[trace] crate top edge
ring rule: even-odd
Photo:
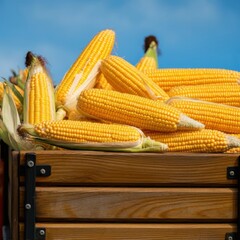
[[[94,151],[76,150],[48,150],[28,151],[17,151],[13,150],[12,153],[14,155],[24,155],[27,153],[33,153],[37,155],[75,155],[102,156],[152,156],[173,157],[204,157],[202,158],[211,157],[230,157],[237,158],[240,154],[238,153],[196,153],[178,152],[174,152],[156,153],[152,153],[148,152],[144,153],[137,153],[117,152]]]

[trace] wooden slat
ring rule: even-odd
[[[225,233],[230,232],[236,231],[236,226],[231,224],[64,224],[56,224],[42,223],[37,225],[37,227],[46,227],[46,239],[51,240],[104,240],[152,240],[154,239],[159,240],[194,240],[198,239],[205,240],[214,240],[225,239]],[[23,240],[23,223],[20,226],[21,238],[19,239]]]
[[[232,186],[236,184],[236,180],[228,180],[226,176],[226,168],[229,166],[236,166],[237,162],[238,154],[206,154],[166,153],[162,154],[156,153],[119,153],[80,151],[39,151],[37,154],[37,164],[50,164],[52,167],[52,176],[45,178],[39,178],[36,180],[40,183],[68,185],[73,184],[81,186],[87,185],[88,186],[108,186],[112,185],[127,186],[131,185],[134,186],[190,186]],[[21,164],[23,164],[25,152],[21,152]]]
[[[8,201],[9,207],[8,211],[10,228],[10,239],[13,240],[17,240],[19,239],[18,234],[19,228],[18,230],[19,222],[19,194],[19,178],[18,174],[19,158],[19,153],[15,151],[13,152],[12,153],[9,149],[9,157],[8,155],[9,164],[8,168],[9,172],[8,195]]]
[[[54,219],[62,219],[65,221],[87,220],[128,221],[187,221],[197,220],[202,221],[215,221],[217,222],[232,221],[236,219],[236,189],[224,188],[119,188],[67,187],[38,187],[36,190],[36,202],[37,206],[36,213],[37,219],[47,219],[51,221]],[[24,188],[21,188],[20,213],[23,218],[23,198]]]

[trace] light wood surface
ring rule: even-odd
[[[64,219],[65,221],[78,220],[86,220],[90,219],[114,221],[118,220],[127,221],[132,221],[136,220],[141,221],[165,221],[169,220],[173,221],[177,220],[188,221],[195,220],[221,221],[219,222],[236,220],[236,193],[235,189],[227,188],[121,188],[117,188],[67,187],[36,187],[36,203],[37,207],[36,214],[38,219]],[[20,215],[23,216],[23,197],[24,189],[20,188]]]
[[[60,224],[42,223],[37,225],[37,227],[46,227],[46,239],[49,240],[119,240],[199,240],[216,240],[225,239],[225,234],[228,232],[236,231],[236,226],[231,224],[118,224],[95,224],[97,223],[89,224]],[[23,223],[20,226],[21,238],[19,239],[23,240]]]
[[[208,240],[225,239],[225,233],[236,231],[237,205],[237,180],[227,180],[227,167],[237,166],[238,154],[222,154],[148,153],[140,154],[76,151],[37,151],[37,164],[47,164],[52,166],[52,175],[46,178],[37,177],[36,200],[36,208],[37,226],[46,228],[46,240],[95,240],[99,239],[110,240],[191,240],[195,239]],[[11,186],[16,186],[20,192],[15,190],[12,194],[18,198],[12,202],[19,210],[19,225],[20,239],[23,240],[23,223],[24,179],[23,176],[20,180],[20,187],[16,183]],[[21,152],[13,160],[13,164],[23,164],[25,160],[25,152]],[[16,182],[16,166],[13,181]],[[12,240],[18,240],[18,235]]]
[[[227,167],[237,165],[238,154],[203,154],[169,153],[137,153],[117,153],[85,151],[39,151],[37,154],[37,164],[49,164],[52,168],[52,175],[46,178],[36,178],[39,183],[45,183],[49,185],[69,185],[73,184],[81,186],[108,186],[112,185],[127,186],[216,186],[232,186],[236,185],[236,180],[227,180],[226,173]],[[24,159],[25,152],[21,152],[20,160],[23,165]],[[22,177],[20,181],[25,181]]]

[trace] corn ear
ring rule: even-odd
[[[194,85],[180,86],[171,88],[168,92],[169,96],[172,97],[182,96],[183,97],[193,98],[206,101],[224,104],[233,106],[240,107],[240,103],[239,99],[240,95],[240,86],[237,82],[235,83],[224,83],[210,84]]]
[[[28,79],[27,78],[24,94],[24,103],[23,110],[24,108],[23,121],[25,123],[32,123],[32,124],[44,121],[55,120],[55,107],[54,90],[52,80],[48,74],[43,64],[37,57],[33,56],[32,62],[30,67]]]
[[[234,154],[239,154],[240,152],[240,147],[234,147],[236,148],[232,148],[228,150],[225,152],[223,153]]]
[[[170,132],[178,130],[195,130],[204,128],[203,124],[188,117],[178,110],[162,102],[130,94],[115,91],[100,89],[90,89],[82,92],[79,97],[77,108],[79,112],[87,116],[100,120],[130,125],[143,129]]]
[[[101,60],[108,56],[111,52],[113,48],[115,39],[115,31],[108,29],[101,31],[97,34],[94,37],[85,48],[71,67],[64,76],[60,83],[57,87],[55,92],[55,96],[56,100],[57,110],[62,108],[65,112],[65,116],[70,111],[75,110],[78,97],[82,90],[92,88],[95,84],[96,75],[98,74]],[[64,119],[63,110],[60,115],[57,111],[57,119]]]
[[[140,71],[134,66],[122,58],[117,56],[111,55],[103,60],[100,68],[105,77],[115,90],[123,93],[127,93],[132,94],[151,99],[157,100],[161,100],[163,101],[169,98],[168,94],[149,78],[142,72]]]
[[[96,83],[94,87],[94,88],[103,89],[110,90],[114,90],[112,86],[109,83],[101,72],[99,72],[99,73],[96,77]]]
[[[172,97],[166,102],[171,106],[178,109],[183,113],[194,119],[203,123],[207,129],[212,129],[217,130],[228,133],[240,133],[240,127],[239,123],[240,119],[240,108],[232,106],[211,102],[198,100],[189,98],[179,97]]]
[[[29,150],[36,149],[36,146],[33,145],[32,142],[29,142],[24,139],[20,137],[17,131],[18,127],[20,124],[20,119],[15,103],[13,99],[11,90],[8,85],[5,85],[3,97],[1,116],[0,122],[1,130],[1,136],[4,142],[9,145],[12,149],[17,150]]]
[[[199,131],[179,131],[172,133],[167,133],[152,131],[145,131],[146,136],[148,136],[153,139],[157,141],[163,142],[169,146],[169,152],[192,152],[211,153],[221,153],[226,151],[232,148],[240,147],[240,140],[236,137],[226,134],[220,131],[208,129],[203,129]]]
[[[0,106],[2,105],[3,95],[5,90],[4,89],[4,85],[8,85],[10,89],[11,92],[12,90],[12,96],[16,106],[19,113],[20,114],[22,113],[23,103],[23,91],[19,88],[13,84],[9,82],[5,79],[4,79],[5,81],[4,82],[0,82]]]
[[[156,67],[156,63],[154,59],[155,58],[145,56],[143,57],[142,57],[138,63],[137,62],[136,68],[142,72],[148,71],[155,70],[157,66]]]
[[[227,83],[232,83],[230,82],[236,83],[240,78],[240,72],[226,69],[194,68],[171,68],[167,69],[158,69],[150,71],[143,72],[150,78],[159,86],[165,91],[169,91],[171,88],[179,86],[208,84]]]
[[[59,120],[61,121],[46,122],[34,125],[27,124],[23,124],[19,129],[20,132],[38,141],[40,141],[57,146],[69,149],[90,150],[112,151],[123,152],[163,152],[167,150],[167,145],[157,142],[145,137],[140,129],[134,127],[116,124],[107,124],[103,123],[79,121],[65,120]]]

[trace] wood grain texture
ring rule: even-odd
[[[19,233],[18,235],[19,229],[18,230],[19,224],[19,178],[18,174],[19,158],[19,152],[15,151],[11,152],[10,150],[8,160],[9,158],[9,165],[8,170],[9,174],[8,193],[8,203],[9,207],[8,212],[10,228],[10,239],[13,240],[18,240],[19,238]]]
[[[238,154],[206,154],[166,153],[162,154],[156,153],[117,153],[85,151],[37,151],[37,164],[50,164],[52,167],[52,174],[50,177],[37,179],[38,183],[44,183],[54,185],[70,185],[72,184],[80,186],[145,186],[232,186],[236,185],[236,180],[227,180],[226,173],[226,168],[230,166],[236,166],[237,162]],[[21,152],[21,164],[23,164],[25,152]],[[20,181],[25,181],[22,177]]]
[[[156,221],[160,222],[169,221],[199,221],[218,221],[216,222],[232,221],[236,219],[236,190],[229,188],[117,188],[67,187],[37,187],[36,192],[36,200],[37,208],[36,213],[37,219],[47,219],[52,221],[56,219],[67,221],[105,220],[106,221]],[[23,198],[24,188],[21,188],[20,193],[21,197],[20,202],[20,214],[23,218]]]
[[[46,239],[49,240],[119,240],[167,240],[214,240],[225,239],[225,233],[230,232],[236,231],[236,226],[231,224],[64,224],[56,224],[42,223],[37,225],[37,227],[46,227]],[[19,239],[23,240],[23,223],[20,226],[21,238]]]

